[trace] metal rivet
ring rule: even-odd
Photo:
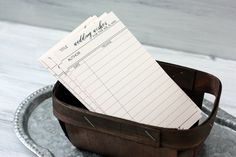
[[[148,136],[149,137],[154,141],[156,141],[156,140],[149,132],[145,130],[145,132]]]
[[[91,121],[85,116],[83,116],[86,121],[93,127],[95,128],[95,127]]]

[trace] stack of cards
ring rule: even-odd
[[[70,92],[91,111],[134,121],[141,123],[157,126],[170,128],[189,129],[201,116],[201,111],[193,102],[177,85],[165,72],[150,54],[148,53],[127,28],[117,17],[113,12],[105,13],[99,17],[94,16],[89,18],[77,28],[48,51],[47,53],[40,57],[40,61],[44,67],[48,69]]]

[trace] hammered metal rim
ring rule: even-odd
[[[16,111],[14,117],[14,130],[18,139],[30,150],[39,157],[45,157],[45,156],[49,157],[53,157],[52,153],[47,149],[42,147],[35,143],[27,133],[27,128],[24,127],[24,117],[26,112],[28,108],[31,104],[30,102],[42,94],[52,91],[53,85],[49,85],[47,86],[42,88],[36,91],[31,94],[25,99],[21,102]]]

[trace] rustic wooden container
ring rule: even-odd
[[[183,130],[163,128],[155,126],[147,125],[119,118],[88,111],[85,106],[76,99],[61,83],[57,82],[54,87],[53,92],[53,111],[55,116],[57,117],[64,132],[73,145],[79,148],[107,156],[122,157],[194,157],[200,145],[202,144],[209,134],[214,122],[218,107],[221,91],[221,84],[220,80],[211,74],[188,68],[157,61],[168,74],[186,93],[201,109],[204,93],[209,93],[215,96],[214,105],[212,112],[208,118],[201,124],[196,124],[191,128],[187,130]]]

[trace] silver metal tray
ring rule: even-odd
[[[57,120],[53,115],[52,110],[52,102],[51,95],[53,86],[50,85],[36,91],[27,97],[19,106],[15,114],[14,122],[15,128],[15,132],[20,141],[29,149],[33,152],[39,157],[96,157],[100,156],[94,153],[83,151],[76,148],[71,144],[65,136]],[[199,153],[199,157],[208,157],[212,156],[217,157],[236,157],[236,118],[232,116],[220,109],[217,116],[215,124],[210,134]],[[206,118],[211,109],[212,105],[209,101],[205,100],[204,101],[203,111],[206,113],[205,119]]]

